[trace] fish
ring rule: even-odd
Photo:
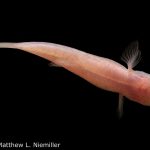
[[[94,54],[89,53],[67,46],[59,44],[44,42],[26,42],[12,43],[6,42],[0,43],[0,48],[9,48],[22,50],[29,53],[36,55],[45,59],[51,62],[51,66],[58,66],[62,67],[79,76],[90,83],[101,89],[120,94],[119,95],[118,109],[118,117],[121,118],[123,114],[123,110],[124,96],[130,100],[145,106],[150,106],[150,74],[146,73],[142,71],[133,70],[134,67],[140,62],[141,58],[141,51],[139,50],[139,46],[138,41],[134,41],[126,48],[122,55],[121,59],[127,64],[127,68],[121,64],[111,59],[94,55]]]

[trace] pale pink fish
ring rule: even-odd
[[[133,42],[128,48],[123,55],[122,58],[128,65],[128,69],[116,62],[110,59],[93,55],[73,48],[57,44],[41,42],[24,42],[20,43],[0,43],[0,48],[13,48],[23,50],[30,53],[37,55],[50,61],[59,66],[61,66],[83,78],[94,85],[105,90],[114,92],[119,93],[119,102],[118,109],[120,118],[123,112],[123,96],[124,96],[131,100],[144,105],[150,106],[150,75],[144,72],[138,71],[133,71],[133,67],[137,65],[140,60],[141,53],[138,48],[138,42]]]

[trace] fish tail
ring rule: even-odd
[[[17,43],[9,43],[5,42],[7,43],[0,43],[0,48],[15,48],[15,44]]]

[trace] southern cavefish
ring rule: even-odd
[[[0,43],[0,48],[10,48],[19,49],[36,55],[46,59],[50,61],[55,65],[63,67],[68,70],[83,78],[99,88],[117,93],[119,93],[119,103],[118,108],[119,116],[121,116],[123,112],[123,96],[124,96],[131,100],[144,105],[150,106],[150,74],[140,71],[134,71],[133,68],[135,66],[139,63],[141,57],[141,53],[138,47],[138,42],[132,42],[129,46],[125,51],[122,56],[122,60],[127,63],[128,68],[126,68],[122,65],[110,59],[93,55],[70,47],[52,43],[40,42],[22,42],[20,43]]]

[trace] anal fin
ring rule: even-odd
[[[122,117],[123,113],[123,109],[124,99],[122,94],[119,94],[119,98],[118,107],[118,115],[119,119]]]

